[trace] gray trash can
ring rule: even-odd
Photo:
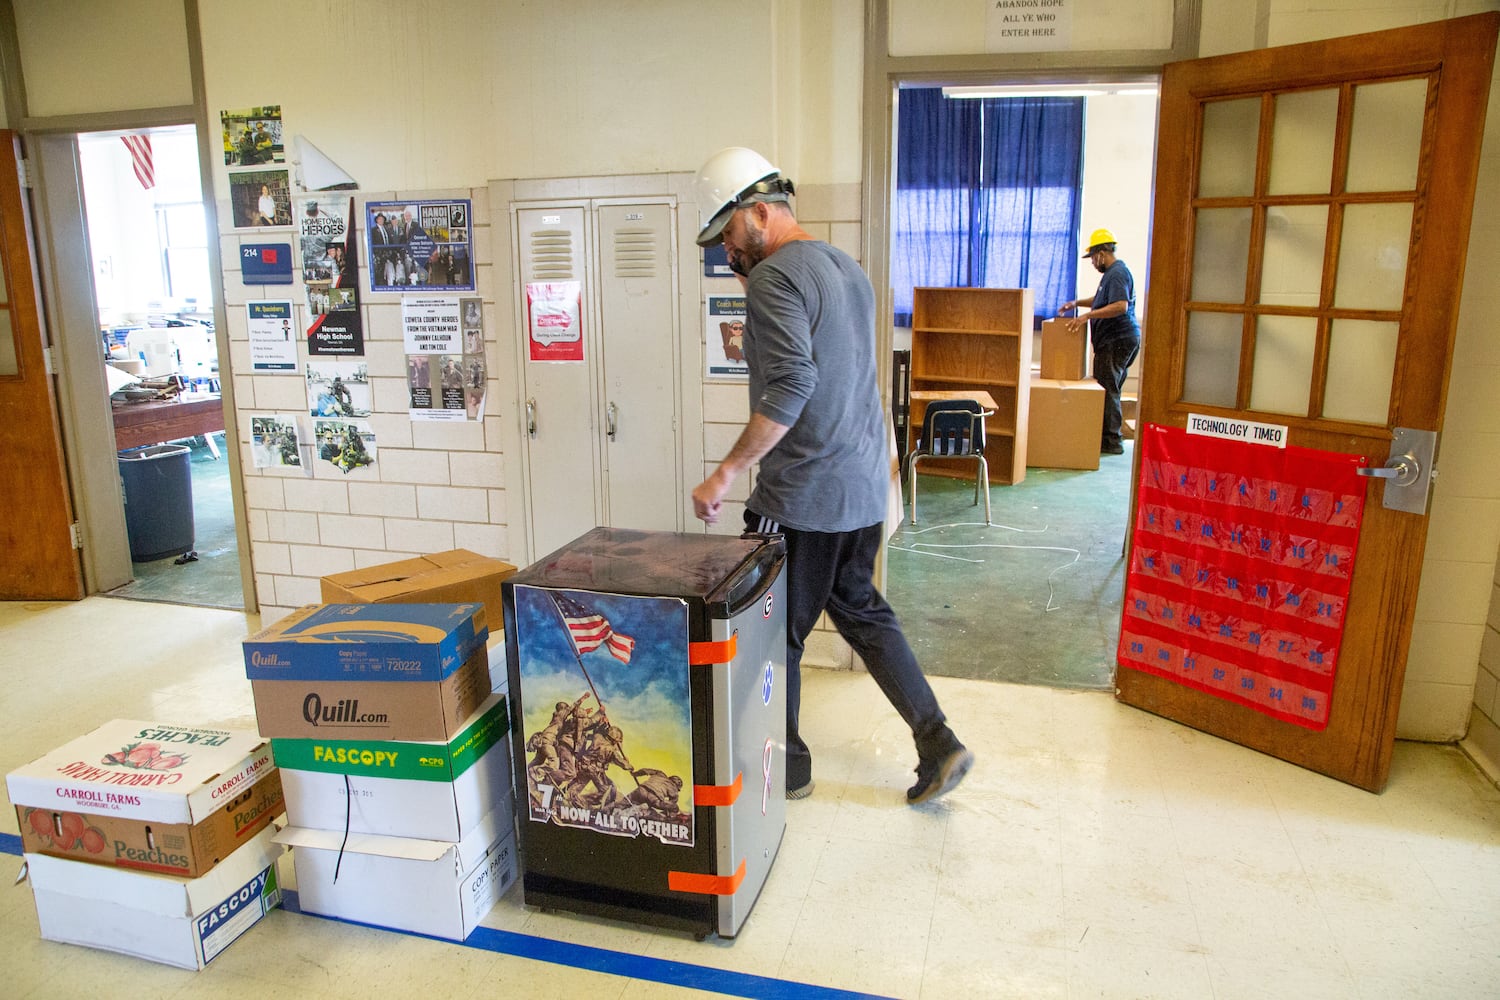
[[[117,457],[124,495],[127,531],[132,561],[147,562],[185,553],[194,547],[194,526],[190,448],[180,445],[157,445],[119,452]]]

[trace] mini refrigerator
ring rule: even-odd
[[[524,903],[727,938],[739,933],[769,873],[785,828],[785,719],[786,673],[785,544],[780,536],[735,537],[597,527],[504,581],[503,598]]]

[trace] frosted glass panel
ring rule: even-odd
[[[1268,192],[1272,194],[1327,194],[1330,190],[1334,143],[1337,122],[1338,92],[1336,88],[1283,94],[1275,99]]]
[[[1360,85],[1355,90],[1346,190],[1353,192],[1415,190],[1427,91],[1427,79],[1421,78],[1402,82]]]
[[[1247,196],[1253,194],[1257,152],[1260,109],[1260,98],[1234,100],[1205,103],[1198,195],[1202,197]]]
[[[1195,301],[1240,304],[1244,302],[1249,250],[1251,213],[1249,208],[1228,208],[1224,209],[1204,209],[1197,212],[1194,252],[1191,299]]]
[[[1327,380],[1323,416],[1332,419],[1341,419],[1387,425],[1399,327],[1395,322],[1337,320],[1331,324]]]
[[[1307,415],[1316,342],[1317,320],[1310,317],[1260,316],[1257,321],[1250,408],[1271,412],[1301,415]]]
[[[9,309],[0,308],[0,376],[14,375],[18,374],[18,366],[16,350],[11,320],[11,313]]]
[[[1328,214],[1327,206],[1280,206],[1267,209],[1263,255],[1260,302],[1264,304],[1315,307],[1319,306]]]
[[[1345,209],[1334,302],[1338,308],[1397,310],[1401,307],[1407,264],[1412,214],[1411,203],[1349,205]]]
[[[1243,324],[1242,316],[1235,314],[1193,312],[1189,314],[1185,361],[1183,401],[1230,407],[1236,406],[1239,361]]]

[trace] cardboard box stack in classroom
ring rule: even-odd
[[[1066,319],[1048,319],[1043,322],[1041,330],[1041,347],[1040,374],[1043,379],[1066,380],[1081,380],[1087,377],[1088,332],[1087,325],[1075,332],[1068,329]]]
[[[1092,470],[1099,467],[1103,415],[1104,391],[1098,383],[1091,380],[1063,380],[1032,377],[1030,388],[1030,409],[1027,437],[1027,464],[1031,467]]]
[[[260,732],[274,738],[319,737],[427,740],[446,740],[485,701],[493,687],[489,673],[483,605],[469,604],[341,604],[304,606],[243,641],[243,650]]]
[[[514,804],[508,739],[510,724],[506,691],[493,691],[491,656],[504,657],[503,647],[489,651],[482,604],[326,604],[305,608],[244,641],[244,654],[262,732],[270,734],[285,788],[288,825],[275,839],[291,847],[303,911],[459,940],[466,936],[515,879]],[[449,689],[460,676],[462,696]],[[429,728],[413,728],[419,713]],[[473,701],[461,716],[454,710]]]
[[[283,849],[272,840],[271,820],[281,812],[283,795],[270,744],[253,731],[120,720],[108,723],[7,775],[7,790],[16,810],[42,938],[121,952],[188,969],[200,969],[280,901],[274,863]]]
[[[497,559],[486,557],[465,549],[447,551],[363,568],[322,577],[320,583],[322,600],[329,603],[481,603],[485,606],[484,623],[493,635],[499,635],[503,628],[501,583],[517,571],[517,567]]]

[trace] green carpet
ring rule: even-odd
[[[153,561],[132,563],[133,579],[130,583],[107,593],[113,597],[241,610],[244,604],[227,457],[215,459],[200,437],[191,442],[191,462],[194,560],[179,564],[177,554]]]
[[[1102,456],[1099,471],[1029,469],[1022,484],[991,486],[992,526],[985,526],[982,505],[974,506],[973,482],[918,474],[918,524],[911,524],[909,489],[905,521],[888,548],[886,592],[925,671],[932,675],[1070,688],[1111,689],[1126,570],[1122,551],[1128,516],[1133,442],[1127,441],[1124,456]]]

